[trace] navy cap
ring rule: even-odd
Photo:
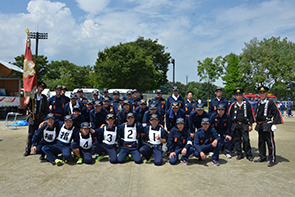
[[[265,86],[260,86],[258,89],[259,92],[265,92],[269,91],[269,88]]]
[[[179,90],[178,86],[173,86],[172,90],[175,91],[179,91]]]
[[[197,104],[196,109],[197,110],[204,110],[203,104]]]
[[[56,84],[55,89],[61,89],[63,87],[61,85],[57,85]]]
[[[236,87],[234,91],[234,94],[243,94],[244,93],[243,89],[239,88],[241,87]]]
[[[162,90],[161,89],[157,89],[156,92],[157,93],[158,93],[162,94]]]
[[[154,119],[159,120],[159,118],[157,114],[153,114],[150,116],[150,120]]]
[[[127,104],[130,105],[130,104],[129,100],[124,100],[123,103],[123,105]]]
[[[129,89],[127,92],[127,95],[131,95],[132,93],[131,89],[130,91]]]
[[[46,119],[51,118],[55,119],[54,115],[55,114],[49,113],[46,118]]]
[[[62,85],[62,90],[67,90],[67,89],[66,85]]]
[[[98,91],[97,90],[93,90],[95,91],[92,91],[92,95],[98,95]]]
[[[76,94],[75,93],[71,93],[70,98],[71,99],[76,98],[77,99],[78,98]]]
[[[43,82],[39,82],[37,86],[40,86],[44,88],[44,89],[48,86]]]
[[[177,118],[176,123],[176,124],[181,123],[185,124],[184,123],[184,119],[182,118]]]
[[[73,119],[72,115],[66,115],[64,118],[65,122],[67,120],[73,120]]]
[[[81,128],[86,129],[86,128],[90,128],[90,124],[88,122],[85,122],[81,123]]]
[[[101,101],[98,100],[94,102],[94,106],[102,106],[102,105]]]
[[[124,101],[125,100],[124,96],[121,96],[120,95],[119,100]]]
[[[146,101],[147,100],[141,99],[140,102],[141,106],[143,104],[147,104]]]
[[[289,98],[288,96],[288,100],[291,100],[290,96]]]
[[[126,118],[133,117],[134,117],[134,115],[131,111],[130,113],[128,113]]]
[[[113,95],[120,95],[119,91],[118,90],[114,90],[116,91],[113,91]]]
[[[221,87],[217,87],[215,90],[215,92],[219,90],[222,91],[223,91]]]
[[[156,109],[157,108],[155,104],[150,104],[149,107],[149,109]]]
[[[107,102],[106,101],[110,102],[110,101],[109,97],[105,97],[103,101],[103,102]]]
[[[173,104],[172,102],[172,108],[179,108],[179,107],[178,103],[174,102]]]
[[[225,105],[224,104],[220,104],[217,106],[217,110],[223,109],[224,111],[225,109]]]
[[[88,106],[90,104],[93,105],[93,101],[92,100],[88,100],[87,103]]]
[[[203,118],[201,124],[210,124],[209,118]]]
[[[83,94],[83,90],[82,89],[78,89],[77,93],[82,92]]]
[[[108,92],[108,88],[103,88],[102,92]]]
[[[281,98],[281,101],[283,101],[283,98]]]
[[[137,89],[133,89],[132,92],[133,93],[137,92],[138,94],[138,90]]]
[[[109,113],[108,115],[107,113],[106,119],[115,119],[115,116],[113,114]]]
[[[73,111],[81,111],[79,107],[79,106],[76,105],[73,107]]]

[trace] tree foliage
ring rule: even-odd
[[[222,68],[221,63],[222,57],[220,56],[218,56],[214,61],[213,58],[207,58],[203,61],[198,60],[197,62],[198,64],[197,68],[198,74],[200,78],[200,81],[206,81],[209,83],[213,83],[221,76],[222,72]]]
[[[94,80],[97,88],[101,88],[105,87],[112,88],[135,88],[142,92],[154,89],[166,83],[167,81],[167,74],[170,55],[164,51],[165,47],[157,43],[157,40],[153,41],[151,39],[145,40],[140,36],[135,42],[121,43],[119,45],[104,49],[103,51],[99,51],[97,60],[94,67],[95,78]]]

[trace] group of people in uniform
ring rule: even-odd
[[[187,165],[189,157],[195,156],[201,164],[207,156],[211,157],[214,165],[219,166],[219,154],[223,153],[228,158],[232,158],[231,154],[235,148],[237,155],[236,160],[241,160],[245,157],[250,161],[254,160],[251,148],[249,136],[253,123],[257,123],[255,129],[258,133],[259,143],[259,158],[255,162],[269,161],[268,166],[273,166],[276,162],[276,155],[274,139],[274,133],[277,124],[283,124],[281,114],[272,100],[267,99],[268,88],[263,86],[258,88],[261,99],[258,104],[255,114],[249,102],[243,98],[243,90],[238,87],[234,90],[235,97],[230,104],[222,95],[224,91],[219,86],[215,91],[216,97],[211,100],[208,112],[204,110],[203,104],[195,101],[191,91],[187,92],[186,101],[179,93],[178,86],[173,86],[173,94],[166,99],[163,98],[161,89],[156,90],[156,96],[147,103],[145,99],[140,99],[137,89],[127,91],[127,98],[120,95],[119,91],[114,91],[112,99],[108,94],[108,88],[103,89],[103,95],[100,99],[97,91],[93,91],[93,100],[86,100],[81,89],[67,97],[63,94],[67,88],[58,84],[55,88],[56,95],[48,99],[41,93],[46,87],[46,83],[38,83],[38,90],[34,99],[29,99],[26,104],[30,110],[30,115],[28,116],[29,128],[26,150],[24,157],[30,155],[32,146],[33,153],[41,154],[40,159],[48,161],[59,166],[63,164],[72,158],[72,151],[78,165],[84,163],[89,164],[93,162],[93,158],[98,162],[107,154],[111,163],[124,163],[128,158],[139,164],[145,159],[147,163],[152,162],[156,165],[163,165],[163,155],[168,157],[171,166],[179,162]],[[266,143],[268,147],[268,159],[266,155]]]
[[[280,104],[279,106],[281,114],[284,115],[284,111],[286,107],[287,108],[285,117],[291,117],[293,118],[292,110],[293,104],[293,100],[292,102],[290,97],[288,97],[288,100],[286,104],[284,100],[283,102],[283,98],[281,98]]]

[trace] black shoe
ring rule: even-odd
[[[26,151],[23,156],[27,156],[30,155],[30,152]]]
[[[253,161],[257,163],[261,162],[265,162],[266,160],[267,159],[263,159],[259,158],[260,159]]]
[[[273,161],[269,162],[268,167],[271,167],[275,165],[275,162],[271,162]]]
[[[247,159],[252,162],[254,158],[252,156],[248,156]]]
[[[243,157],[242,155],[238,155],[236,159],[236,160],[240,160],[244,158]]]
[[[39,160],[45,160],[45,155],[41,155],[39,158]]]

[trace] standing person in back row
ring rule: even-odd
[[[228,100],[223,97],[222,98],[223,91],[221,87],[217,87],[215,90],[216,97],[212,99],[211,100],[211,101],[209,105],[209,109],[208,114],[209,112],[209,117],[211,117],[213,113],[217,113],[216,110],[217,110],[217,106],[220,104],[224,104],[225,108],[226,111],[228,108]]]
[[[24,155],[25,156],[26,156],[30,155],[32,143],[32,138],[35,132],[38,128],[40,123],[44,121],[45,118],[49,112],[47,97],[43,94],[40,93],[46,88],[46,84],[42,82],[37,84],[37,92],[35,95],[34,102],[31,102],[34,100],[30,99],[27,99],[27,103],[26,104],[29,108],[29,114],[27,118],[28,124],[29,122],[28,131],[28,135],[26,145],[26,149]],[[33,107],[34,105],[34,109],[33,111]],[[34,117],[33,119],[33,115],[34,113]]]
[[[258,131],[258,139],[259,155],[260,159],[253,161],[256,162],[263,162],[267,160],[266,157],[266,147],[265,143],[267,143],[268,147],[268,154],[269,152],[268,160],[269,162],[268,167],[273,167],[276,163],[276,152],[274,138],[274,131],[276,131],[276,124],[283,124],[283,120],[280,113],[273,100],[267,98],[269,88],[265,87],[266,86],[262,86],[258,88],[259,94],[261,96],[261,100],[258,103],[256,113],[255,112],[257,126],[256,124],[255,130]]]
[[[172,103],[176,103],[175,102],[179,104],[178,107],[184,109],[184,104],[185,106],[184,99],[183,97],[179,95],[179,90],[178,86],[173,86],[172,91],[173,89],[173,94],[167,98],[165,110],[167,113],[167,110],[171,109]]]

